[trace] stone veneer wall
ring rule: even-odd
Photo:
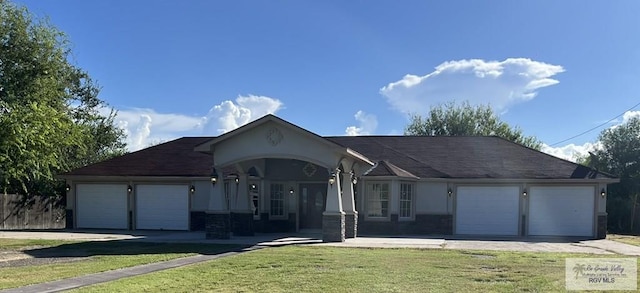
[[[338,214],[336,215],[323,215],[322,232],[323,242],[345,242],[345,214]]]
[[[191,211],[190,214],[190,231],[204,231],[205,229],[206,217],[206,213],[203,211]]]
[[[260,219],[253,222],[255,232],[264,233],[273,233],[296,232],[296,213],[289,213],[287,219],[270,219],[269,213],[260,213]]]
[[[416,215],[414,221],[398,221],[398,214],[391,214],[391,221],[367,221],[364,216],[360,216],[358,220],[358,234],[361,235],[365,234],[376,235],[430,235],[434,234],[439,235],[449,235],[453,234],[453,215],[430,215],[420,214]]]
[[[230,213],[206,213],[205,226],[206,235],[206,239],[229,239],[231,235],[231,228]]]
[[[68,209],[66,209],[65,212],[65,225],[66,229],[71,229],[76,228],[74,225],[74,210]]]
[[[597,218],[597,233],[596,238],[599,239],[605,239],[607,234],[607,215],[598,215]]]
[[[357,236],[358,228],[358,218],[357,214],[351,214],[347,213],[346,215],[345,213],[345,237],[348,238],[354,238]]]
[[[253,213],[231,213],[231,229],[234,236],[254,236],[254,224]]]

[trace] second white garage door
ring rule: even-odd
[[[530,188],[528,235],[559,236],[593,236],[595,191],[594,187],[588,186],[535,186]]]
[[[518,235],[519,201],[519,187],[515,186],[460,186],[457,189],[455,234],[483,235]]]
[[[189,189],[187,185],[136,185],[136,229],[169,230],[189,230]]]

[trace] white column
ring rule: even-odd
[[[349,172],[344,172],[342,175],[343,184],[342,197],[342,203],[343,211],[348,214],[356,214],[355,206],[354,193],[354,188],[351,176],[353,175]]]
[[[224,175],[221,171],[218,175],[216,183],[212,187],[209,199],[209,211],[221,212],[224,211],[229,211],[229,207],[227,205],[227,200],[225,195],[224,184]]]
[[[243,212],[241,213],[251,212],[251,208],[249,192],[248,174],[239,174],[238,177],[238,183],[233,182],[236,186],[236,191],[233,197],[232,211],[236,212]]]
[[[327,195],[325,212],[322,214],[344,214],[343,209],[341,192],[340,187],[340,173],[339,175],[340,170],[336,169],[334,174],[335,176],[333,184],[330,182],[327,183]]]

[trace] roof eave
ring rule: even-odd
[[[363,155],[352,149],[348,148],[346,148],[345,151],[345,153],[367,164],[371,166],[375,165],[376,164]]]

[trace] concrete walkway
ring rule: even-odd
[[[207,240],[202,232],[170,232],[152,231],[148,232],[114,231],[92,231],[28,232],[1,231],[0,238],[45,239],[95,241],[121,240],[130,241],[186,243],[237,244],[250,247],[242,250],[214,255],[200,255],[88,275],[13,289],[1,290],[0,293],[13,292],[57,292],[124,278],[216,259],[266,247],[293,245],[308,245],[346,247],[446,249],[539,252],[585,253],[592,254],[640,256],[640,247],[617,242],[610,240],[585,240],[510,238],[499,240],[457,239],[434,237],[360,237],[337,243],[324,243],[314,234],[298,234],[294,235],[284,234],[262,234],[252,237],[234,237],[228,240]]]
[[[251,247],[240,251],[230,252],[212,255],[199,255],[143,265],[97,273],[71,278],[26,286],[12,289],[0,290],[3,293],[29,293],[52,292],[58,292],[96,284],[117,280],[123,278],[146,274],[162,270],[170,269],[198,263],[238,254],[244,252],[255,250],[262,247]]]

